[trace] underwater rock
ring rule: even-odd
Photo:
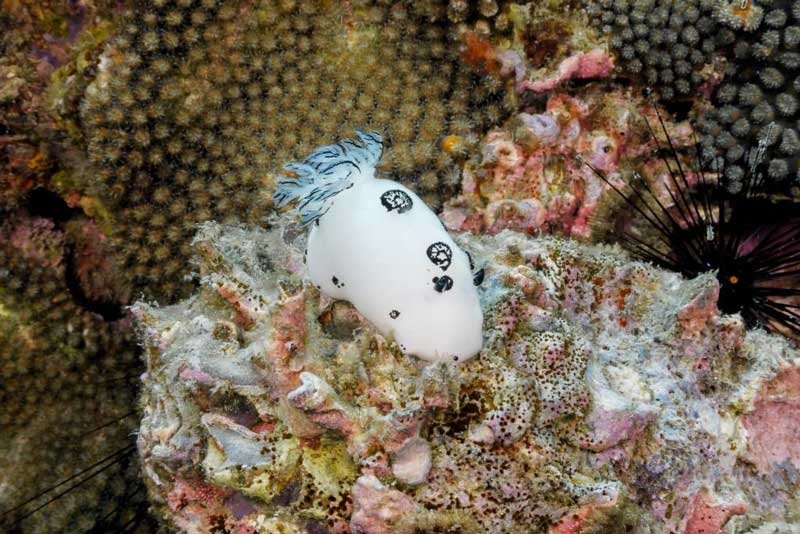
[[[418,507],[411,498],[402,492],[386,486],[377,478],[371,475],[364,475],[358,479],[353,488],[354,511],[350,526],[353,532],[362,533],[389,534],[394,531],[393,526],[400,522],[401,518],[405,515],[415,511]]]
[[[741,317],[721,315],[712,304],[718,283],[712,273],[689,280],[629,259],[618,248],[589,246],[558,238],[534,238],[506,230],[490,236],[457,235],[456,242],[488,269],[479,293],[485,316],[485,347],[475,359],[461,363],[416,361],[364,320],[348,320],[356,329],[330,329],[332,301],[306,280],[303,264],[304,232],[298,227],[272,221],[268,230],[206,222],[193,242],[200,289],[190,298],[166,308],[140,302],[133,307],[146,353],[142,420],[138,443],[154,514],[183,530],[205,531],[223,526],[233,531],[394,532],[609,532],[620,525],[634,532],[716,532],[725,527],[744,532],[774,523],[791,522],[792,497],[798,490],[795,426],[770,425],[770,421],[795,419],[800,353],[783,338],[743,327]]]
[[[727,503],[715,504],[709,495],[705,492],[699,492],[693,501],[692,505],[692,509],[685,528],[685,534],[702,534],[710,532],[720,532],[722,528],[731,516],[744,514],[747,510],[746,506],[740,503],[728,504]]]
[[[789,468],[789,464],[796,470],[800,470],[800,395],[800,367],[787,367],[771,380],[764,383],[758,393],[755,402],[755,409],[744,417],[743,424],[749,436],[748,458],[762,474],[768,475],[777,470]]]

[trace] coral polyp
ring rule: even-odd
[[[705,0],[640,0],[636,1],[590,0],[585,3],[592,22],[604,35],[608,35],[610,45],[617,55],[623,67],[623,72],[635,83],[656,87],[660,96],[665,100],[686,99],[710,76],[709,68],[713,61],[715,52],[724,44],[729,44],[735,38],[733,32],[727,28],[721,28],[715,17],[715,4],[724,3]]]
[[[795,0],[760,2],[754,0],[746,3],[746,9],[737,11],[729,8],[721,13],[720,20],[726,25],[739,30],[724,72],[724,79],[715,92],[713,100],[715,108],[700,118],[699,125],[704,135],[703,144],[706,155],[721,154],[727,159],[726,172],[732,185],[741,188],[748,166],[746,159],[747,148],[762,142],[767,143],[768,162],[764,170],[768,185],[774,192],[797,186],[800,170],[797,163],[800,156],[800,99],[800,81],[797,71],[800,66],[800,4]]]

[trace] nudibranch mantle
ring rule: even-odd
[[[458,247],[435,214],[413,191],[394,181],[375,177],[375,168],[383,151],[382,138],[378,133],[357,131],[359,141],[347,140],[319,148],[302,162],[285,165],[288,176],[281,177],[274,199],[277,208],[296,200],[303,224],[310,227],[305,258],[311,281],[330,297],[349,301],[385,335],[393,335],[403,352],[430,361],[448,360],[461,362],[473,357],[481,350],[483,317],[476,288],[483,276],[482,270],[474,274],[470,256]]]

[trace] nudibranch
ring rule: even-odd
[[[475,272],[470,256],[457,246],[436,215],[413,191],[394,181],[374,177],[383,149],[382,138],[378,133],[357,131],[358,140],[345,140],[317,149],[302,162],[286,164],[273,199],[277,208],[297,200],[302,223],[310,228],[305,259],[311,281],[331,298],[347,300],[384,335],[392,335],[403,352],[430,361],[465,361],[481,351],[483,318],[476,287],[483,279],[483,270]]]

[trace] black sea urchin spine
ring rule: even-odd
[[[660,143],[649,122],[648,127],[661,155],[669,177],[666,189],[671,204],[660,198],[649,183],[636,174],[637,183],[630,186],[631,192],[626,192],[595,167],[584,161],[598,177],[613,189],[644,220],[653,238],[648,238],[626,228],[621,237],[622,244],[636,257],[690,277],[715,270],[720,286],[718,308],[725,313],[740,313],[749,326],[761,326],[795,337],[800,337],[800,205],[789,201],[777,201],[763,193],[765,171],[771,163],[765,159],[766,141],[746,153],[746,167],[741,187],[735,194],[730,191],[724,160],[714,159],[714,172],[707,175],[701,162],[701,148],[696,141],[693,168],[686,169],[660,115],[657,111],[661,131],[666,139],[666,144]]]

